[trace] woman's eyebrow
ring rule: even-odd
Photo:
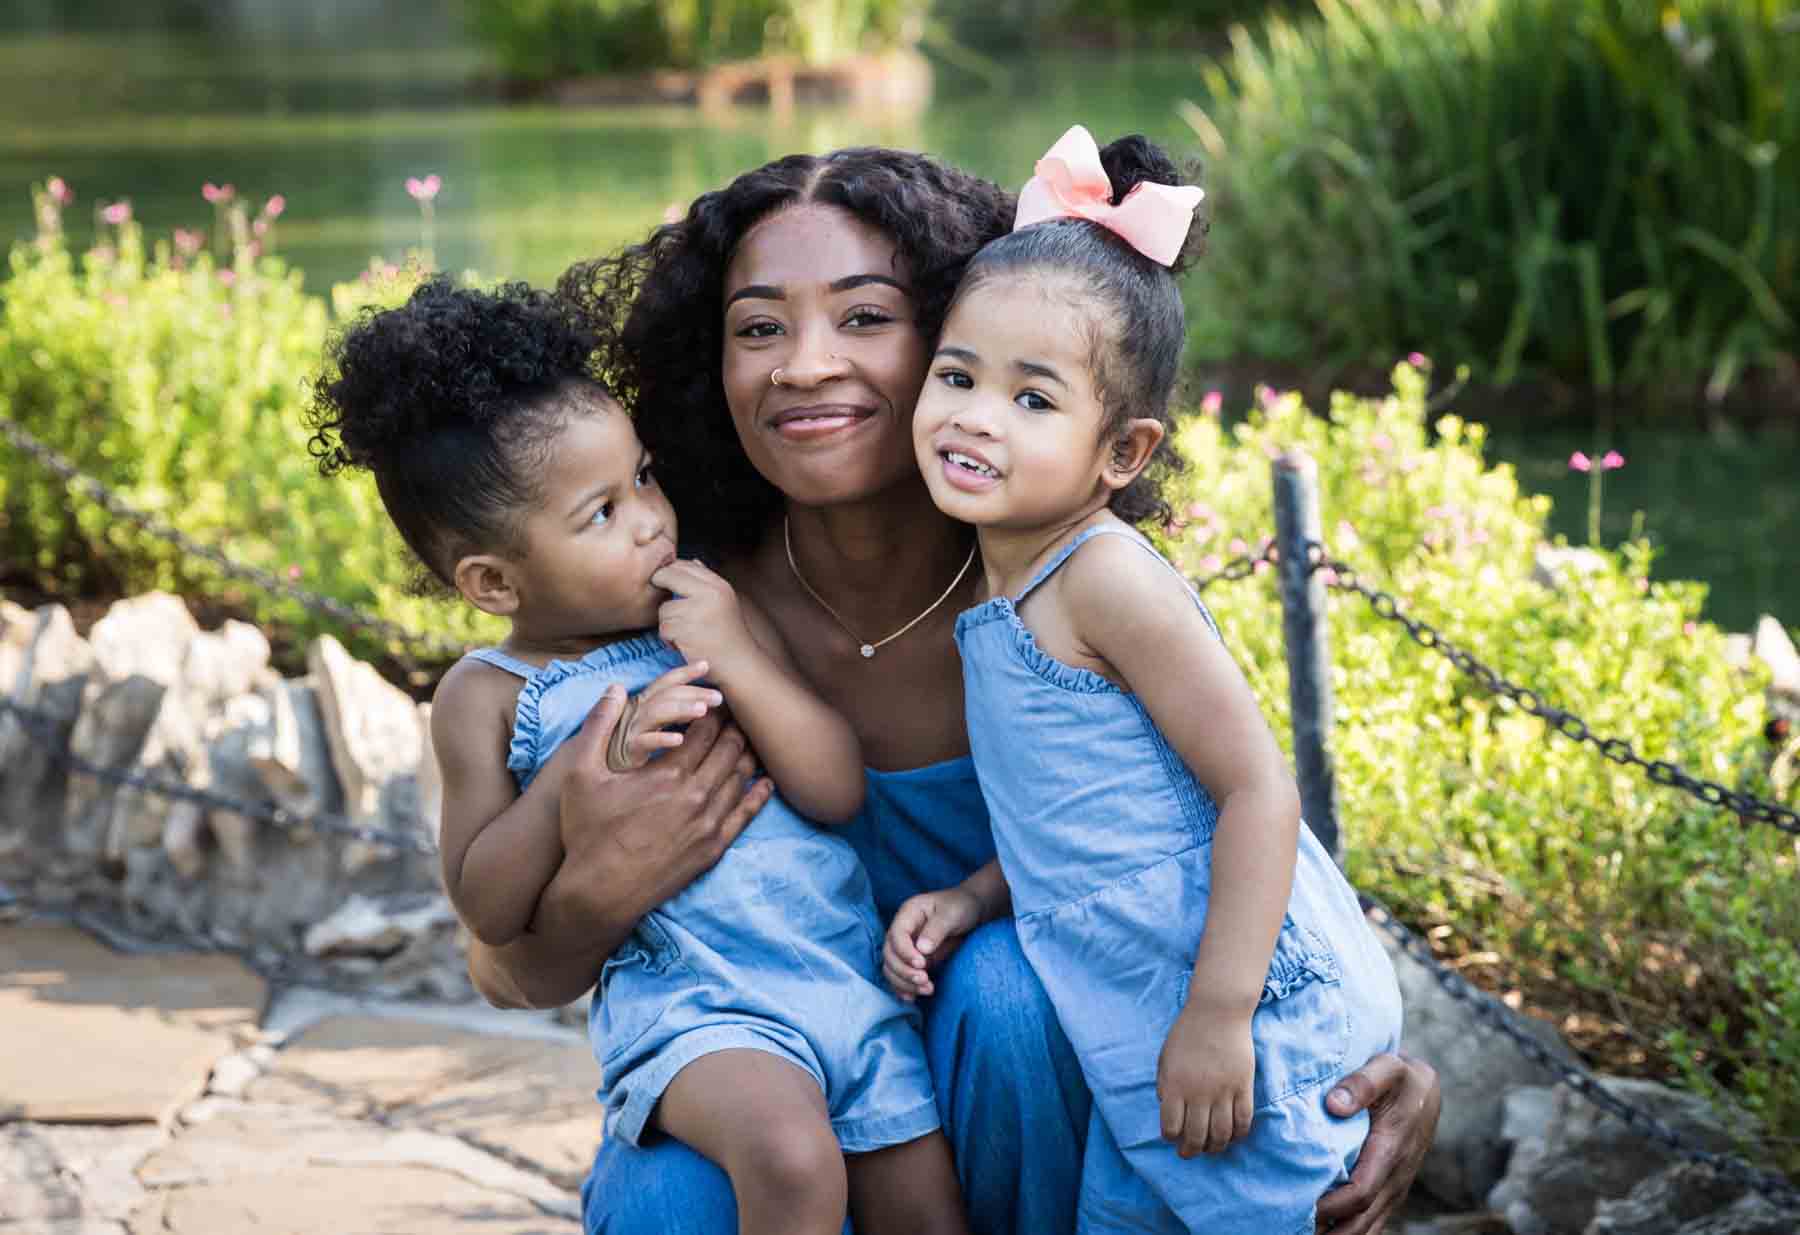
[[[874,273],[865,273],[847,276],[832,282],[829,286],[829,290],[834,293],[846,291],[872,284],[881,284],[893,287],[903,293],[910,294],[905,286],[892,277]]]
[[[727,298],[726,307],[742,299],[757,299],[786,300],[785,289],[771,285],[748,285],[734,292]]]

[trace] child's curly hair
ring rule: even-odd
[[[749,464],[728,412],[722,385],[723,288],[726,269],[742,237],[758,222],[793,204],[816,203],[837,207],[893,239],[910,284],[917,329],[934,339],[965,265],[983,245],[1011,229],[1015,197],[997,186],[924,155],[886,148],[851,148],[821,156],[792,155],[743,174],[723,189],[699,196],[681,220],[658,227],[644,243],[570,268],[558,283],[558,294],[577,311],[599,340],[599,371],[631,414],[641,440],[659,462],[659,479],[682,518],[683,537],[713,553],[728,555],[753,548],[781,505],[781,494]]]
[[[412,551],[437,583],[451,588],[454,563],[466,553],[488,550],[520,552],[519,526],[541,496],[537,480],[554,437],[574,410],[606,395],[591,373],[595,338],[557,298],[521,283],[504,284],[490,292],[458,287],[441,275],[420,285],[402,307],[367,311],[327,348],[326,377],[314,384],[307,419],[314,432],[308,446],[325,476],[350,467],[372,471],[385,508]]]
[[[1131,418],[1155,418],[1165,431],[1143,471],[1110,498],[1109,509],[1126,522],[1167,521],[1171,512],[1162,494],[1167,478],[1185,465],[1173,444],[1174,423],[1170,409],[1186,335],[1184,309],[1175,279],[1202,253],[1208,223],[1197,214],[1173,266],[1166,267],[1143,255],[1110,230],[1082,218],[1056,219],[1012,232],[983,248],[970,262],[959,295],[996,276],[1031,270],[1051,270],[1073,278],[1106,309],[1104,316],[1090,324],[1093,337],[1090,365],[1106,413],[1101,426],[1101,440],[1116,439]],[[1139,134],[1114,141],[1099,152],[1112,186],[1115,206],[1139,183],[1190,184],[1197,180],[1199,168],[1181,169],[1164,151]]]

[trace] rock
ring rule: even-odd
[[[159,1193],[162,1204],[150,1229],[181,1235],[231,1235],[258,1228],[293,1235],[336,1235],[348,1231],[430,1231],[451,1229],[454,1215],[466,1223],[476,1215],[482,1230],[500,1235],[578,1230],[579,1203],[571,1193],[457,1139],[413,1128],[393,1129],[305,1109],[208,1098],[190,1106],[174,1139],[155,1150],[137,1171],[144,1186]],[[543,1214],[567,1220],[567,1224],[546,1222]]]
[[[1744,1195],[1744,1187],[1721,1176],[1705,1165],[1683,1161],[1638,1183],[1625,1197],[1600,1201],[1583,1235],[1673,1235],[1691,1221],[1717,1213]]]
[[[45,1235],[61,1231],[82,1232],[127,1220],[144,1194],[133,1170],[167,1135],[157,1126],[107,1127],[12,1123],[0,1126],[0,1232]]]
[[[431,704],[419,703],[417,710],[418,725],[421,738],[421,760],[417,777],[417,808],[420,829],[435,846],[439,841],[441,830],[443,787],[441,773],[431,736]]]
[[[79,717],[69,736],[69,753],[97,767],[125,767],[137,772],[150,770],[137,767],[166,694],[166,685],[137,674],[113,682],[98,675],[88,683]],[[69,784],[64,811],[63,846],[84,857],[98,858],[115,850],[114,808],[123,790],[113,782],[86,775],[75,775]],[[133,808],[145,805],[141,794],[131,792],[127,801]]]
[[[304,949],[311,956],[367,956],[383,959],[401,950],[417,937],[437,929],[454,929],[456,918],[446,898],[441,894],[412,894],[378,900],[353,894],[335,913],[305,932]]]
[[[577,1189],[589,1168],[600,1137],[603,1111],[594,1094],[600,1073],[585,1040],[572,1034],[557,1042],[505,1037],[416,1020],[344,1014],[321,1021],[289,1041],[246,1093],[251,1101],[311,1108],[347,1118],[374,1118],[390,1125],[421,1128],[456,1137],[541,1172],[563,1187]]]
[[[1778,1205],[1764,1197],[1752,1194],[1744,1196],[1723,1211],[1698,1220],[1682,1228],[1678,1235],[1791,1235],[1800,1230],[1800,1205]]]
[[[1766,665],[1770,672],[1770,691],[1800,701],[1800,654],[1786,630],[1776,618],[1766,614],[1760,617],[1752,637],[1752,655]]]
[[[1444,1096],[1436,1138],[1421,1168],[1417,1184],[1452,1209],[1475,1209],[1503,1175],[1509,1152],[1509,1139],[1502,1134],[1502,1104],[1507,1095],[1521,1086],[1544,1086],[1555,1079],[1552,1074],[1526,1058],[1513,1043],[1480,1021],[1469,1004],[1450,995],[1427,967],[1401,950],[1386,930],[1373,927],[1393,961],[1405,1009],[1403,1047],[1436,1067]],[[1530,1018],[1508,1013],[1511,1022],[1561,1058],[1573,1061],[1573,1055],[1552,1027]]]
[[[125,955],[109,950],[85,934],[68,927],[23,924],[0,927],[0,1024],[12,1049],[0,1050],[0,1117],[50,1123],[156,1123],[166,1121],[180,1104],[200,1093],[214,1062],[234,1049],[233,1031],[253,1024],[267,996],[262,981],[229,956],[195,954]]]
[[[201,632],[194,635],[188,645],[181,673],[184,689],[205,705],[216,705],[271,684],[273,674],[269,667],[270,645],[265,635],[256,626],[230,619],[216,632]]]
[[[1592,548],[1541,544],[1535,549],[1532,579],[1543,587],[1559,591],[1567,584],[1572,583],[1589,574],[1604,572],[1607,567],[1605,556]]]
[[[1547,1122],[1533,1135],[1519,1141],[1503,1178],[1487,1196],[1488,1208],[1501,1212],[1519,1235],[1582,1235],[1600,1201],[1624,1196],[1645,1179],[1678,1161],[1671,1151],[1647,1139],[1561,1084],[1555,1089]],[[1732,1138],[1703,1099],[1648,1081],[1618,1078],[1598,1078],[1605,1090],[1631,1107],[1655,1116],[1694,1147],[1719,1151],[1731,1149]]]
[[[65,810],[67,772],[57,753],[67,749],[94,661],[92,650],[76,633],[67,610],[54,604],[29,613],[9,604],[0,614],[0,689],[22,705],[50,714],[40,732],[12,713],[0,713],[0,860],[34,863],[62,849],[61,826]]]
[[[200,630],[181,599],[168,593],[154,592],[115,602],[88,633],[98,667],[107,677],[118,681],[138,674],[168,686],[181,680],[189,646]]]
[[[1485,1211],[1479,1211],[1441,1216],[1423,1221],[1408,1222],[1401,1228],[1400,1235],[1513,1235],[1512,1230],[1500,1215]]]
[[[251,742],[246,755],[275,802],[298,815],[341,814],[344,809],[343,796],[332,761],[332,754],[316,692],[310,679],[283,680],[270,694],[271,728],[265,737]]]
[[[406,694],[385,681],[373,667],[353,659],[336,640],[324,635],[311,643],[307,654],[334,768],[343,793],[346,813],[354,822],[391,832],[422,836],[417,801],[417,776],[423,751],[417,707]],[[369,862],[391,856],[386,846],[346,845],[344,849],[345,873],[353,873]]]

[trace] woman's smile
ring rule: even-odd
[[[875,417],[875,409],[867,406],[840,402],[818,402],[780,410],[770,417],[768,423],[782,438],[794,442],[810,442],[834,437],[843,432],[860,426]]]

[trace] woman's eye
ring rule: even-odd
[[[865,327],[885,324],[894,320],[893,315],[883,310],[866,306],[853,309],[845,320],[845,325],[851,327]]]
[[[590,520],[591,524],[598,526],[604,525],[610,518],[614,509],[614,504],[609,501],[601,504],[595,511]]]
[[[1019,405],[1029,410],[1038,411],[1052,410],[1054,406],[1045,396],[1034,390],[1027,390],[1020,393],[1015,400]]]
[[[948,386],[959,389],[972,389],[974,384],[972,379],[966,372],[952,369],[940,371],[939,379]]]
[[[741,327],[736,333],[738,337],[743,338],[757,339],[771,337],[781,332],[781,327],[776,323],[768,321],[753,321]]]
[[[656,482],[651,464],[645,464],[638,471],[636,477],[636,485],[641,488],[649,486]]]

